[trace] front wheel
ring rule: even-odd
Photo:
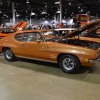
[[[59,62],[59,65],[64,72],[70,73],[74,73],[79,69],[80,65],[79,59],[76,57],[72,55],[62,55],[60,58],[58,64]]]
[[[9,61],[15,61],[16,58],[14,54],[10,48],[6,48],[4,51],[4,55],[6,60]]]

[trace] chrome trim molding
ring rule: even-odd
[[[16,55],[16,57],[29,59],[34,60],[42,61],[46,62],[57,63],[56,61],[52,61],[48,60],[40,59],[28,57],[20,56]]]

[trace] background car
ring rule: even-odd
[[[27,22],[20,22],[16,23],[12,28],[3,28],[1,32],[0,33],[0,39],[1,39],[8,36],[13,33],[16,32],[23,30],[24,27],[26,26]]]

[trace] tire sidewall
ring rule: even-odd
[[[67,73],[74,73],[79,69],[80,65],[80,63],[77,57],[70,55],[64,55],[60,57],[59,61],[59,65],[62,70]],[[74,67],[70,70],[65,69],[62,63],[64,62],[62,61],[66,58],[70,58],[74,63]]]
[[[4,50],[4,56],[7,61],[14,61],[16,57],[15,56],[11,49],[8,48]],[[7,56],[7,52],[8,50],[11,54],[12,55],[11,58],[8,58]]]

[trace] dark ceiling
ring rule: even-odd
[[[12,1],[15,3],[15,10],[16,18],[24,18],[22,19],[29,18],[31,15],[31,18],[36,19],[50,19],[55,18],[53,17],[59,18],[59,13],[56,11],[59,11],[59,4],[55,4],[55,2],[59,2],[61,0],[4,0],[0,0],[0,18],[12,18]],[[89,14],[93,17],[99,17],[100,11],[100,0],[62,0],[62,8],[63,18],[74,17],[77,15],[75,14],[84,14],[88,13]],[[28,1],[30,2],[28,3],[27,1]]]

